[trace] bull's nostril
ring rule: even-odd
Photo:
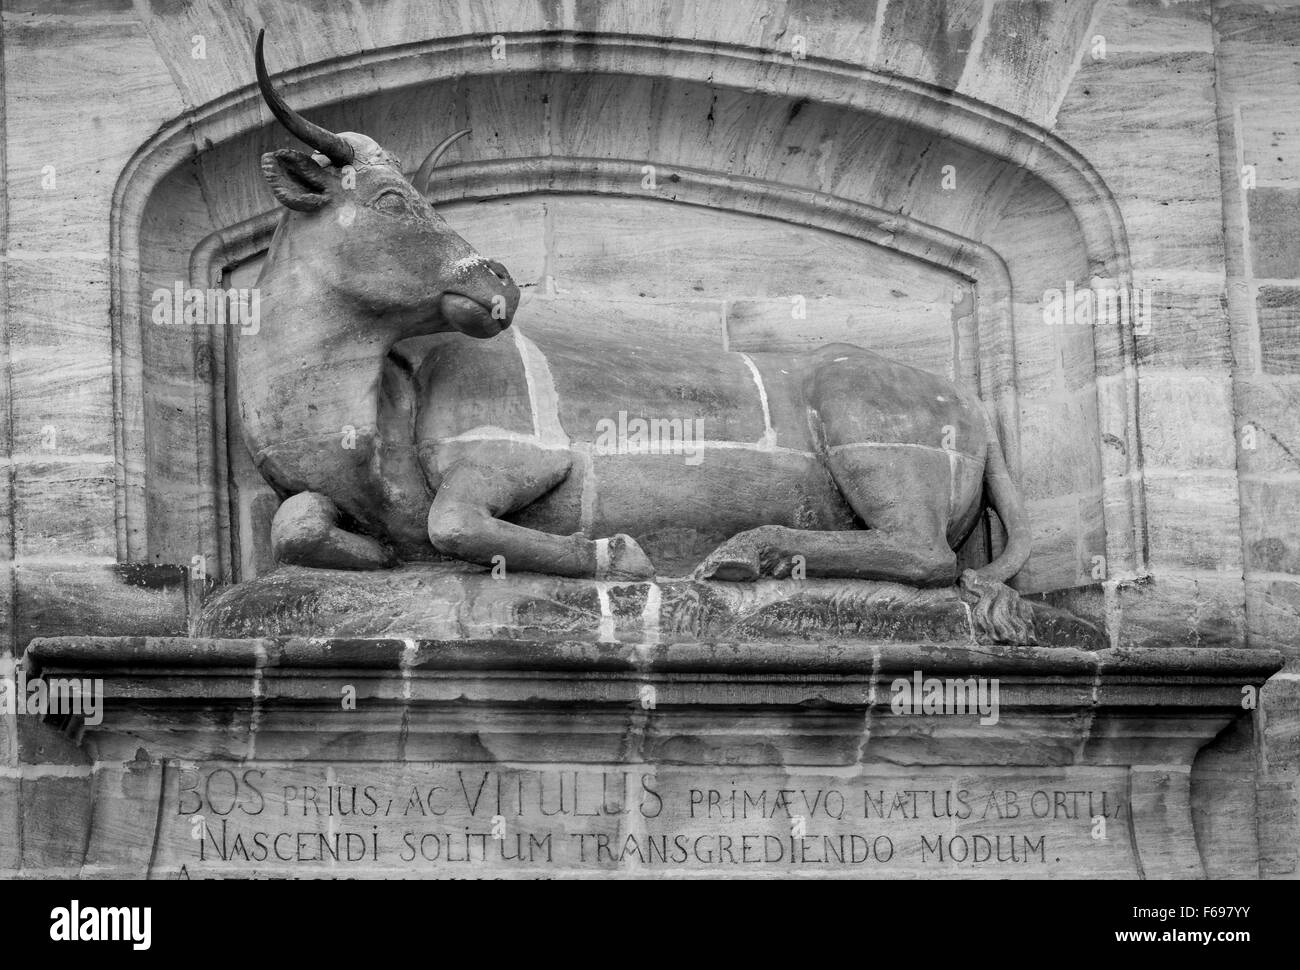
[[[503,264],[495,260],[487,260],[488,267],[499,280],[503,282],[510,282],[510,274]]]

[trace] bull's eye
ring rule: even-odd
[[[380,194],[371,204],[376,210],[386,213],[397,215],[409,214],[411,210],[410,203],[402,193],[390,189]]]

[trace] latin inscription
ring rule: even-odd
[[[343,877],[391,869],[432,876],[559,875],[584,872],[838,870],[846,874],[875,875],[967,871],[971,874],[1043,876],[1087,860],[1091,869],[1125,874],[1132,865],[1127,811],[1120,776],[1104,769],[975,772],[969,769],[879,775],[842,771],[630,766],[568,768],[460,765],[205,765],[169,770],[163,851],[167,863],[194,875],[247,874],[252,871]]]

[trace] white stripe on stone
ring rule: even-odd
[[[952,458],[961,457],[976,461],[980,459],[976,456],[961,452],[957,450],[915,443],[897,442],[854,442],[834,445],[827,450],[831,454],[836,454],[843,451],[860,448],[910,448],[946,454]]]
[[[548,450],[565,450],[582,451],[584,443],[552,444],[541,444],[532,436],[495,428],[483,428],[445,438],[434,439],[435,446],[450,444],[495,441],[508,441]],[[792,455],[812,459],[817,457],[815,453],[799,449],[765,445],[761,442],[731,441],[713,441],[705,440],[692,445],[702,450],[737,450]],[[676,452],[666,452],[649,443],[634,444],[621,445],[618,455],[671,454]],[[856,447],[852,445],[838,446],[838,448]],[[617,455],[602,455],[602,457],[617,457]],[[117,562],[109,558],[105,562]]]
[[[772,424],[768,398],[761,374],[749,355],[742,352],[740,355],[749,369],[758,391],[762,408],[764,423],[764,433],[757,445],[761,450],[770,450],[776,447],[776,432]]]
[[[600,610],[598,641],[606,643],[617,642],[617,638],[615,634],[615,621],[612,610],[608,589],[605,583],[596,582],[596,589]]]
[[[569,447],[570,441],[559,420],[558,392],[546,358],[539,348],[516,327],[513,332],[526,379],[534,424],[534,436],[543,447]]]
[[[594,522],[597,484],[591,447],[585,443],[577,443],[572,447],[582,461],[582,478],[580,498],[580,514],[579,531],[586,533],[590,531]]]
[[[642,626],[644,638],[647,644],[657,644],[660,639],[660,613],[662,596],[660,587],[651,581],[648,585],[645,605],[642,614]]]

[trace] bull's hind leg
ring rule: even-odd
[[[365,570],[386,568],[395,565],[396,561],[391,552],[375,539],[346,531],[338,526],[339,511],[334,502],[321,493],[303,492],[290,497],[281,504],[273,517],[271,533],[272,552],[275,561],[286,564],[324,568]]]
[[[956,557],[946,541],[950,496],[950,464],[945,452],[906,446],[863,445],[833,448],[827,462],[837,487],[867,526],[866,530],[814,531],[767,525],[740,533],[711,553],[696,571],[696,577],[729,580],[754,580],[762,576],[787,577],[801,556],[807,576],[886,580],[927,587],[952,585],[956,578]]]

